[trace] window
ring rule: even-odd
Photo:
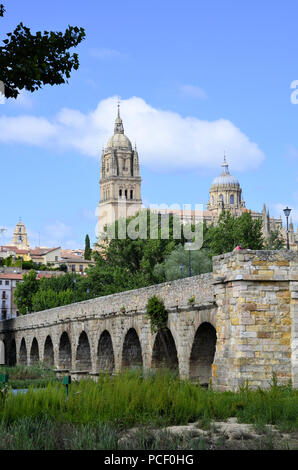
[[[2,280],[0,280],[0,285],[2,285]]]
[[[2,300],[2,308],[5,308],[6,307],[6,303],[5,300]]]
[[[75,265],[73,264],[71,268],[73,273],[75,270]]]
[[[83,272],[83,265],[81,265],[79,266],[80,272]]]
[[[219,201],[223,202],[224,200],[223,196],[221,193],[219,196]]]
[[[4,290],[2,293],[2,299],[6,299],[6,293]]]
[[[9,285],[9,281],[7,279],[5,282],[5,285]]]
[[[55,261],[58,261],[58,256],[55,256]]]
[[[133,199],[133,190],[130,190],[130,199]]]
[[[122,197],[122,189],[120,189],[119,192],[119,197]]]
[[[129,191],[125,190],[125,199],[129,198],[128,197],[128,192]]]
[[[2,318],[5,319],[6,319],[7,311],[6,309],[2,309]]]
[[[232,195],[234,194],[230,195],[230,204],[234,204],[234,195]]]

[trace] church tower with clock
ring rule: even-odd
[[[120,108],[118,103],[118,114],[115,123],[113,136],[109,139],[106,147],[102,151],[100,173],[100,201],[98,207],[98,238],[101,239],[101,235],[104,231],[104,227],[111,224],[120,218],[124,218],[135,215],[142,208],[141,191],[141,182],[139,160],[138,153],[136,147],[133,150],[130,140],[124,133],[124,129],[123,122],[120,116]]]

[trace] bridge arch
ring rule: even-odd
[[[189,379],[198,381],[202,386],[208,386],[210,380],[212,376],[212,365],[214,358],[216,347],[216,330],[212,324],[208,322],[204,322],[199,325],[196,331],[193,342],[189,362]]]
[[[75,369],[78,371],[91,371],[92,368],[91,353],[90,345],[88,337],[86,332],[82,331],[80,335],[78,344],[76,352],[76,362]]]
[[[19,363],[22,365],[27,365],[28,358],[27,355],[27,348],[25,338],[23,337],[21,341],[19,353]]]
[[[174,370],[178,370],[179,366],[176,344],[171,331],[169,328],[167,328],[160,330],[156,334],[152,353],[151,368],[166,368]]]
[[[129,368],[142,367],[143,365],[142,350],[140,340],[134,327],[128,329],[123,342],[122,352],[121,365],[122,368]]]
[[[53,366],[54,364],[54,349],[52,340],[50,335],[49,334],[46,338],[46,340],[44,346],[44,363],[48,365],[49,366]]]
[[[65,330],[61,335],[59,343],[58,360],[58,364],[59,368],[64,369],[70,370],[72,366],[72,355],[71,344],[68,333]]]
[[[30,351],[30,365],[38,363],[40,359],[39,356],[39,349],[38,342],[36,338],[37,337],[34,337],[32,343]]]
[[[16,342],[14,338],[12,338],[9,343],[8,346],[7,355],[7,359],[6,361],[8,366],[12,366],[16,365],[16,356],[17,358],[16,351]]]
[[[104,330],[101,334],[98,342],[97,355],[97,360],[96,369],[98,373],[103,371],[107,372],[111,372],[114,370],[115,364],[114,352],[112,340],[111,336],[108,330]]]

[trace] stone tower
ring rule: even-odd
[[[19,249],[29,249],[30,247],[27,234],[26,229],[23,223],[20,219],[15,228],[13,236],[11,243],[12,246],[16,246]]]
[[[222,164],[223,170],[221,174],[213,180],[209,193],[210,197],[207,205],[207,209],[212,212],[215,216],[219,216],[223,210],[229,211],[233,215],[241,215],[242,211],[241,209],[245,207],[245,203],[242,199],[242,190],[239,182],[235,177],[230,174],[225,156]]]
[[[98,207],[98,238],[102,238],[101,234],[104,232],[104,227],[111,224],[123,216],[124,218],[135,215],[142,208],[141,191],[141,180],[138,153],[136,147],[133,150],[130,140],[124,133],[124,129],[122,120],[120,116],[120,108],[118,103],[118,114],[115,123],[113,136],[108,140],[107,147],[102,150],[100,173],[100,201]]]

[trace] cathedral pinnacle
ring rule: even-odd
[[[117,105],[118,109],[117,113],[117,117],[115,121],[114,134],[124,134],[124,129],[122,120],[120,116],[120,102],[118,99],[118,103]]]

